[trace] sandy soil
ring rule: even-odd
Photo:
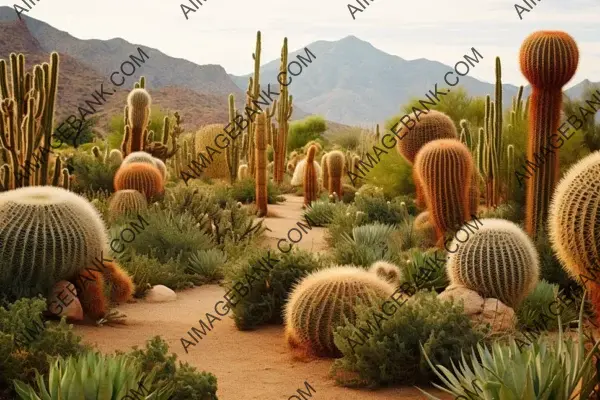
[[[349,389],[338,386],[328,375],[332,360],[317,360],[306,362],[294,361],[283,340],[283,328],[279,326],[262,327],[256,331],[242,332],[236,329],[232,319],[228,316],[213,322],[213,329],[194,346],[189,346],[187,355],[180,341],[193,326],[199,328],[198,319],[206,320],[205,313],[214,313],[215,303],[221,299],[225,291],[217,285],[208,285],[178,293],[178,300],[169,303],[153,304],[142,301],[121,306],[119,310],[127,315],[126,324],[100,327],[77,326],[75,330],[83,336],[85,342],[95,344],[102,352],[112,352],[117,349],[126,351],[135,345],[142,346],[153,336],[160,335],[170,345],[170,351],[177,353],[180,360],[188,362],[199,369],[212,372],[218,379],[218,397],[222,400],[287,399],[295,394],[298,389],[305,389],[305,380],[315,389],[311,398],[327,400],[343,400],[426,399],[418,390],[412,387],[384,389],[373,391]],[[288,200],[281,205],[268,207],[281,218],[266,218],[266,224],[272,231],[267,233],[275,245],[277,239],[287,237],[287,232],[300,220],[302,197],[286,196]],[[308,250],[321,251],[326,248],[323,240],[324,228],[313,228],[297,245]],[[445,399],[452,398],[432,389],[426,390]]]

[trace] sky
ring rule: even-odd
[[[43,0],[36,4],[26,15],[43,21],[80,39],[108,39],[120,37],[130,42],[155,48],[170,56],[189,60],[198,64],[220,64],[231,74],[241,75],[251,72],[256,30],[262,31],[262,64],[278,58],[284,36],[288,37],[290,51],[295,50],[319,40],[335,41],[352,34],[381,50],[408,60],[422,58],[453,65],[474,47],[483,55],[484,61],[470,72],[470,76],[489,82],[494,78],[494,56],[502,57],[503,83],[527,84],[519,69],[518,56],[521,43],[531,33],[538,30],[562,30],[573,36],[579,45],[580,59],[578,71],[566,88],[585,79],[600,81],[600,0],[501,0],[428,0],[414,1],[384,0],[361,0],[362,4],[370,3],[364,11],[356,13],[353,20],[347,4],[358,6],[357,0],[293,1],[287,0],[194,0],[204,2],[198,11],[189,13],[187,21],[181,9],[181,4],[191,5],[188,1],[174,0]],[[534,6],[529,12],[523,12],[521,21],[515,7],[515,3],[529,9],[525,1]],[[12,6],[21,2],[0,0],[0,5]]]

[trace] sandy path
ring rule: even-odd
[[[144,347],[145,341],[158,334],[170,345],[170,351],[179,354],[179,360],[188,362],[199,369],[212,372],[218,379],[218,396],[220,400],[286,399],[295,394],[297,389],[305,389],[305,380],[314,388],[312,398],[326,400],[343,400],[426,399],[415,388],[411,387],[371,391],[350,389],[337,386],[328,376],[331,360],[316,360],[309,362],[300,362],[293,360],[283,341],[283,328],[279,326],[262,327],[256,331],[242,332],[236,329],[232,319],[227,316],[213,322],[213,328],[194,346],[190,346],[186,355],[180,340],[193,327],[199,328],[198,319],[206,320],[205,313],[209,312],[214,315],[215,302],[223,299],[224,290],[217,285],[208,285],[178,293],[176,302],[156,304],[144,302],[123,305],[118,309],[127,315],[126,325],[97,327],[87,326],[77,326],[75,330],[83,336],[85,342],[95,344],[102,352],[112,352],[117,349],[126,351],[135,345]],[[288,201],[280,205],[268,207],[282,218],[266,218],[266,224],[273,232],[266,232],[276,245],[277,238],[287,237],[287,232],[301,217],[302,198],[287,195]],[[307,250],[320,251],[324,249],[322,228],[313,228],[298,245]],[[429,391],[441,395],[438,391]]]

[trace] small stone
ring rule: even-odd
[[[58,317],[65,316],[68,320],[77,321],[82,321],[84,318],[83,310],[80,302],[77,296],[77,291],[73,283],[64,280],[56,283],[47,299],[48,309],[49,312]]]
[[[476,292],[469,289],[463,286],[457,285],[450,285],[441,293],[437,296],[441,300],[451,300],[460,304],[460,300],[463,300],[464,304],[464,311],[467,316],[476,315],[482,312],[484,303],[484,299]]]
[[[147,302],[158,303],[175,301],[177,297],[176,293],[169,288],[163,285],[155,285],[149,290],[144,298]]]
[[[516,322],[515,314],[514,310],[497,299],[493,298],[487,298],[485,300],[482,313],[480,317],[482,323],[489,323],[493,332],[510,331],[515,330]]]

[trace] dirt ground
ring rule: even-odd
[[[213,329],[194,346],[187,347],[187,355],[180,341],[193,326],[198,328],[200,318],[206,321],[205,312],[214,313],[215,302],[223,299],[224,290],[217,285],[206,285],[178,293],[177,301],[167,303],[154,304],[141,301],[120,306],[118,310],[127,315],[126,324],[98,327],[76,325],[76,331],[82,335],[85,342],[94,344],[103,352],[108,353],[118,350],[128,351],[134,344],[143,347],[148,339],[160,335],[170,345],[170,351],[177,353],[181,361],[187,362],[201,370],[209,371],[216,375],[218,382],[218,396],[220,400],[286,399],[296,394],[297,389],[305,389],[305,380],[313,387],[312,398],[330,400],[427,399],[415,387],[399,387],[372,391],[351,389],[337,386],[328,374],[332,361],[325,359],[302,362],[293,359],[283,340],[283,326],[260,327],[257,331],[242,332],[236,329],[233,320],[228,316],[213,322]],[[273,232],[266,232],[274,249],[278,239],[287,237],[287,232],[301,220],[301,210],[302,198],[287,195],[287,201],[281,205],[269,206],[270,212],[280,216],[267,218],[265,223]],[[302,248],[318,252],[326,248],[323,238],[324,228],[312,228],[298,244]],[[444,399],[452,398],[432,388],[423,388]]]

